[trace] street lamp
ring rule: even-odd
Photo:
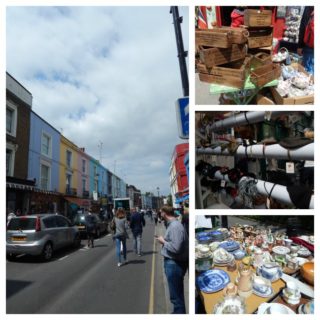
[[[158,202],[157,200],[158,204],[158,209],[160,209],[160,201],[159,194],[160,188],[159,187],[155,188],[157,189],[158,197]]]

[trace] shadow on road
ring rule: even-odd
[[[143,264],[147,262],[144,260],[130,260],[126,263],[129,264]]]
[[[22,290],[26,287],[32,284],[33,283],[29,281],[13,280],[7,280],[6,283],[6,295],[7,299]]]

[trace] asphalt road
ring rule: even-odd
[[[86,240],[83,240],[80,250],[73,250],[69,249],[58,252],[50,262],[43,263],[32,257],[22,256],[13,261],[7,262],[7,313],[22,314],[42,313],[65,314],[127,314],[170,313],[171,309],[163,274],[162,261],[160,254],[160,246],[154,242],[154,233],[163,234],[163,226],[158,226],[156,231],[153,223],[148,220],[143,233],[142,243],[143,257],[138,257],[133,251],[133,244],[132,237],[127,241],[128,255],[128,264],[119,268],[116,261],[115,248],[111,235],[107,235],[95,241],[94,249],[85,249]]]

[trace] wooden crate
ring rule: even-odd
[[[244,22],[245,26],[252,27],[272,26],[272,11],[270,10],[262,10],[250,9],[246,9],[244,12]]]
[[[271,55],[264,52],[260,52],[252,56],[251,63],[251,68],[255,69],[258,67],[268,64],[272,63],[272,57]]]
[[[273,35],[273,29],[274,28],[271,27],[267,28],[252,28],[248,29],[249,33],[248,42],[248,47],[251,48],[267,47],[272,45]]]
[[[245,45],[231,44],[233,45],[229,48],[221,48],[201,47],[200,50],[200,58],[201,62],[205,64],[208,68],[210,68],[216,65],[220,65],[229,63],[235,61],[240,60],[245,58],[246,54],[246,49]]]
[[[199,77],[200,81],[222,85],[233,87],[241,89],[244,87],[245,79],[241,79],[236,77],[227,76],[215,75],[209,74],[199,73]]]
[[[201,63],[203,62],[198,62],[196,65],[197,71],[200,73],[209,74],[209,71],[205,64]]]
[[[237,61],[238,62],[233,62],[220,66],[213,66],[209,72],[210,75],[220,76],[233,77],[237,78],[241,80],[245,80],[248,76],[250,71],[250,66],[251,56],[247,56],[245,59]]]
[[[247,29],[245,28],[237,28],[222,26],[220,29],[231,33],[230,37],[233,44],[244,44],[247,42],[249,35],[249,33]]]
[[[222,30],[221,28],[217,28],[213,29],[203,30],[197,29],[195,34],[196,46],[206,46],[211,47],[228,48],[232,45],[231,38],[231,32],[226,30]]]
[[[258,87],[262,87],[263,86],[271,81],[279,78],[281,73],[281,67],[277,64],[276,64],[270,63],[272,64],[267,64],[257,68],[254,70],[252,70],[250,76],[251,76],[250,81]]]

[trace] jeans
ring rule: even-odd
[[[313,75],[314,73],[314,50],[313,48],[305,47],[303,49],[303,63],[305,70],[309,73]]]
[[[169,288],[170,300],[173,305],[173,314],[185,314],[186,312],[184,297],[184,277],[188,267],[188,262],[181,262],[166,258],[164,258],[164,269],[166,276]]]
[[[123,252],[123,258],[125,262],[126,260],[126,252],[127,254],[126,245],[126,238],[124,237],[119,238],[121,237],[117,237],[115,238],[116,244],[116,255],[119,263],[121,263],[121,244],[122,242]]]
[[[140,254],[141,254],[141,242],[142,234],[140,233],[138,234],[133,234],[134,240],[134,249],[135,253]]]

